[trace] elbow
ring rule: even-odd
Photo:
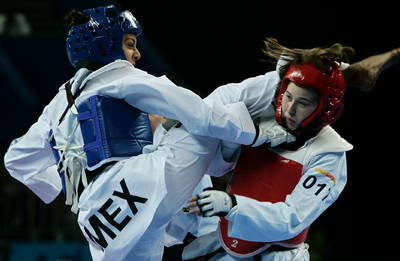
[[[4,158],[4,166],[8,173],[14,178],[18,179],[18,174],[20,171],[20,169],[18,168],[20,160],[14,156],[13,157],[13,153],[9,150],[5,153]]]
[[[13,165],[13,161],[11,157],[10,158],[10,154],[8,150],[4,156],[4,166],[7,171],[11,174],[12,172]]]
[[[281,213],[281,222],[278,223],[280,224],[276,224],[277,234],[278,236],[279,234],[279,240],[285,240],[293,238],[300,234],[305,229],[309,226],[307,217],[302,215],[296,211],[292,210],[285,213]]]
[[[298,235],[308,227],[302,223],[301,224],[295,225],[289,225],[286,231],[286,233],[283,233],[284,240],[291,239],[297,236]]]
[[[291,239],[295,237],[299,234],[304,230],[303,226],[300,224],[294,224],[290,222],[287,223],[275,224],[275,228],[273,229],[274,233],[273,232],[274,236],[268,241],[279,241]],[[270,236],[272,235],[267,235]]]

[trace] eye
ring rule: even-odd
[[[129,41],[126,41],[126,45],[130,48],[135,48],[136,44],[135,41],[131,40],[127,40]]]
[[[286,99],[291,100],[292,98],[292,97],[289,93],[285,92],[284,96]]]
[[[310,101],[305,100],[301,100],[300,102],[299,100],[299,104],[304,107],[311,106],[312,104],[312,102]]]

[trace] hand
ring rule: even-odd
[[[152,130],[153,134],[154,134],[155,131],[159,124],[164,123],[165,123],[166,119],[165,117],[154,114],[149,113],[148,116]]]
[[[264,143],[270,143],[271,147],[275,147],[283,143],[290,143],[295,141],[297,139],[293,135],[288,132],[284,127],[280,125],[276,122],[275,117],[271,117],[267,118],[263,118],[258,126],[259,130],[259,134],[257,138],[252,147],[260,146]]]
[[[206,190],[195,196],[190,199],[186,209],[184,207],[184,211],[191,213],[197,213],[205,217],[216,216],[225,216],[229,212],[232,207],[236,205],[236,200],[234,196],[222,191],[214,190]]]

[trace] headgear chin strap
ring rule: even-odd
[[[345,91],[346,85],[345,79],[338,62],[334,62],[327,73],[324,73],[319,70],[313,65],[309,63],[291,65],[283,77],[279,92],[276,98],[276,119],[279,124],[284,124],[282,112],[282,101],[283,95],[290,81],[299,86],[309,88],[315,89],[319,95],[319,104],[312,114],[303,121],[300,128],[311,132],[318,131],[328,124],[333,124],[340,116],[344,108],[343,99]]]
[[[119,12],[114,5],[83,10],[83,23],[78,25],[73,25],[70,29],[66,41],[66,47],[68,58],[72,66],[76,67],[79,60],[87,60],[95,63],[106,64],[112,62],[117,59],[126,59],[122,46],[122,38],[124,34],[129,33],[140,35],[142,31],[138,22],[134,16],[128,11]]]

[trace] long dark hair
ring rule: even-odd
[[[85,23],[89,21],[90,18],[88,16],[84,15],[82,11],[75,9],[71,9],[64,17],[64,24],[66,29],[66,33],[67,35],[72,26],[80,25]],[[83,59],[79,61],[78,61],[75,69],[78,70],[81,68],[86,68],[92,71],[94,71],[104,66],[104,64],[91,61],[89,60]]]
[[[339,43],[335,43],[328,47],[318,47],[310,49],[289,48],[282,45],[274,38],[268,37],[264,41],[265,46],[262,50],[266,57],[268,61],[276,62],[280,59],[286,60],[288,62],[285,66],[281,67],[280,75],[281,79],[291,64],[310,63],[314,65],[322,72],[327,72],[329,68],[333,62],[344,62],[349,63],[355,52],[353,48],[348,46],[344,46]]]
[[[84,17],[82,11],[75,9],[71,9],[64,17],[64,24],[68,34],[68,32],[73,25],[77,25],[82,24],[86,21],[81,21]]]

